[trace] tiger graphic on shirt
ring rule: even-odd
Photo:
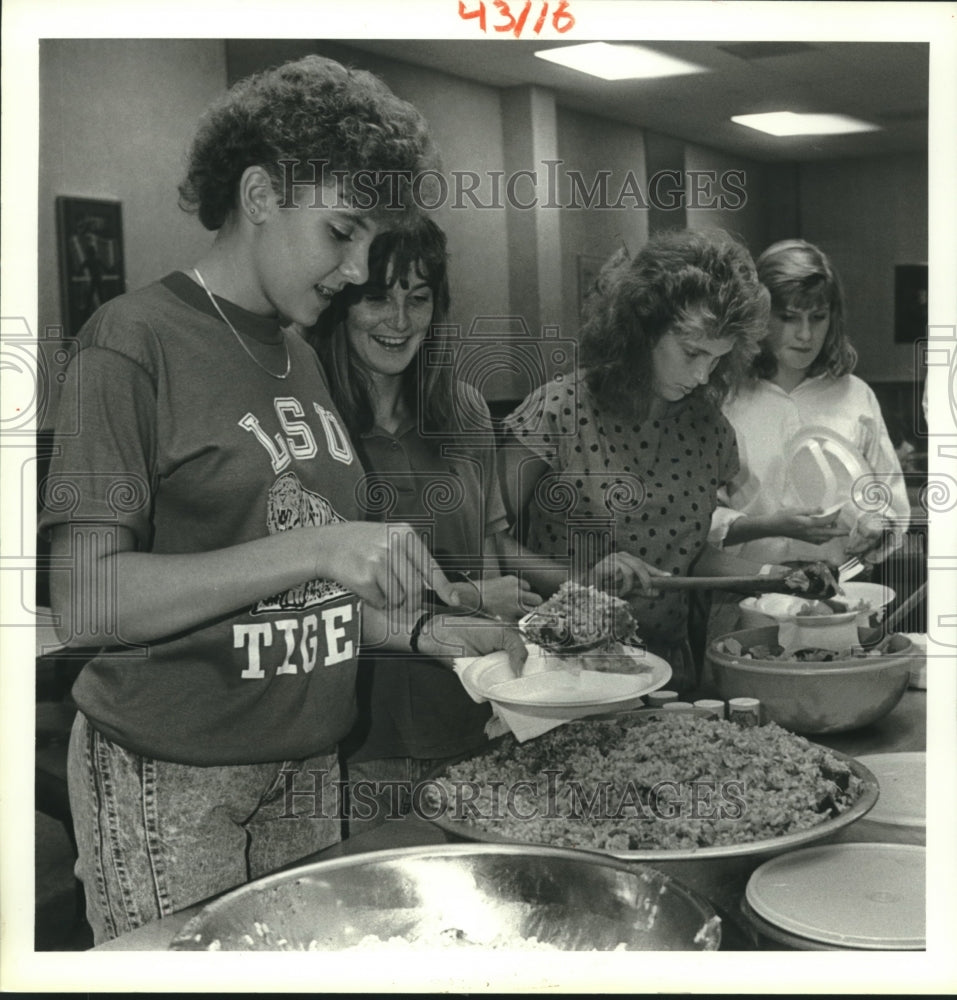
[[[287,471],[276,479],[268,494],[266,519],[269,534],[304,527],[322,526],[345,521],[324,497],[305,488],[293,471]],[[258,602],[251,611],[253,615],[288,610],[302,610],[348,594],[348,590],[335,581],[323,579],[314,579]]]

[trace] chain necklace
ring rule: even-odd
[[[250,350],[239,333],[223,312],[210,291],[199,271],[195,267],[191,270],[206,293],[211,303],[219,316],[231,331],[243,349],[254,363],[273,378],[282,379],[287,378],[291,370],[291,358],[287,344],[283,341],[286,354],[286,362],[285,371],[280,374],[273,372],[262,363]]]

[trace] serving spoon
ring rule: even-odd
[[[693,576],[688,577],[676,576],[653,577],[653,587],[657,590],[708,589],[761,593],[782,593],[825,600],[838,595],[837,585],[827,583],[816,593],[810,584],[803,588],[787,582],[794,575],[790,573],[788,577],[772,577],[767,575],[753,576],[725,576],[715,577]]]
[[[815,598],[823,600],[838,596],[842,593],[836,575],[825,562],[788,564],[792,569],[783,576],[760,575],[738,576],[683,576],[673,575],[652,577],[651,582],[652,589],[659,591],[687,589],[703,589],[724,590],[749,593],[782,593]],[[615,573],[615,584],[620,596],[620,589],[624,581],[622,572],[616,566]]]

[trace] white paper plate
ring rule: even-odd
[[[926,752],[898,752],[862,756],[858,758],[878,779],[880,795],[877,803],[868,815],[868,820],[898,826],[923,828],[926,824]]]
[[[807,848],[782,855],[760,866],[752,875],[746,887],[746,901],[762,919],[800,937],[843,948],[889,950],[922,950],[926,945],[926,904],[925,895],[926,851],[922,846],[873,843],[854,843]]]
[[[820,520],[824,520],[840,512],[845,507],[845,502],[838,502],[823,510],[819,514],[810,515],[814,518]]]
[[[842,507],[853,498],[855,485],[859,488],[867,478],[868,466],[860,452],[853,444],[829,428],[821,426],[802,428],[784,447],[790,488],[801,503],[807,507],[821,506],[828,509],[840,503]]]
[[[556,670],[534,672],[518,678],[504,679],[500,668],[486,657],[477,658],[463,671],[463,681],[480,696],[508,707],[549,709],[600,708],[631,702],[667,684],[672,675],[671,666],[661,658],[641,650],[634,650],[634,656],[650,668],[635,675],[583,670],[577,672]]]

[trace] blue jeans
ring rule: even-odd
[[[132,753],[105,738],[79,712],[71,733],[68,763],[69,794],[79,855],[75,872],[86,888],[87,914],[96,944],[266,874],[341,840],[337,758],[334,752],[299,761],[250,765],[196,767],[156,760]]]

